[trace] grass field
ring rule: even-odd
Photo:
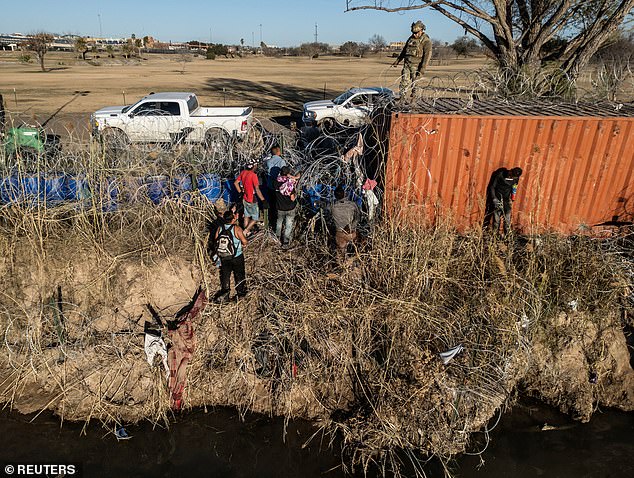
[[[123,91],[128,105],[152,91],[195,91],[205,106],[231,105],[254,106],[256,117],[281,118],[300,113],[303,102],[324,98],[324,90],[329,98],[353,86],[385,86],[397,90],[401,68],[389,68],[394,59],[384,55],[373,55],[363,59],[328,56],[311,60],[305,57],[270,58],[262,57],[207,60],[202,57],[187,56],[191,61],[183,61],[182,55],[165,55],[145,54],[142,60],[133,60],[98,58],[84,62],[73,53],[50,52],[44,60],[49,71],[41,72],[35,58],[29,63],[18,62],[19,52],[0,52],[0,93],[4,94],[6,108],[32,120],[42,120],[70,99],[76,91],[85,91],[90,93],[79,97],[65,108],[59,118],[87,120],[90,113],[104,106],[123,104]],[[485,66],[485,58],[470,58],[451,61],[449,65],[429,67],[428,76],[452,83],[454,78]]]

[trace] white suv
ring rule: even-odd
[[[366,88],[353,88],[343,93],[333,100],[324,100],[308,102],[304,104],[302,117],[303,121],[306,126],[319,126],[326,130],[331,129],[337,124],[345,126],[359,126],[365,123],[370,114],[377,104],[383,99],[391,98],[393,94],[392,90],[380,87],[370,87]]]

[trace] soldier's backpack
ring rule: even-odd
[[[234,258],[236,253],[236,248],[234,242],[233,232],[234,226],[227,229],[223,226],[220,231],[217,238],[216,243],[216,254],[221,260]]]

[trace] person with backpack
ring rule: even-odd
[[[214,220],[207,219],[204,232],[208,237],[207,247],[207,251],[211,259],[216,266],[216,267],[220,267],[221,263],[216,253],[217,243],[216,237],[219,230],[223,227],[224,223],[223,212],[219,211],[216,205],[212,204],[212,208],[214,215]],[[229,208],[234,214],[238,214],[238,208],[236,204],[232,204]]]
[[[236,300],[245,296],[247,292],[245,266],[243,251],[248,242],[241,227],[237,224],[239,215],[231,210],[227,210],[223,215],[223,220],[224,224],[217,230],[215,238],[215,254],[219,258],[221,263],[220,270],[220,278],[221,288],[214,296],[214,302],[219,303],[225,303],[229,301],[231,275],[233,274],[236,292]]]

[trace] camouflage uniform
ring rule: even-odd
[[[415,93],[416,87],[415,81],[419,79],[423,74],[431,57],[432,47],[432,42],[428,35],[424,32],[418,39],[413,35],[417,31],[423,31],[424,27],[421,22],[417,22],[411,25],[413,33],[407,41],[401,53],[398,58],[397,63],[404,59],[404,65],[401,78],[400,87],[401,96],[405,96],[408,93]]]

